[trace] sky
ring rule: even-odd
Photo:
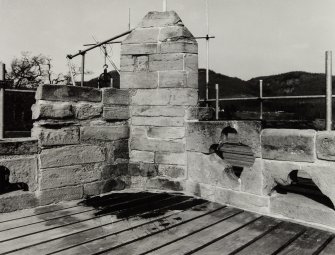
[[[210,34],[216,37],[210,41],[210,69],[226,75],[247,80],[256,77],[293,71],[324,72],[324,56],[326,50],[333,50],[335,56],[335,0],[208,0],[209,6],[209,20]],[[135,27],[148,11],[162,11],[162,0],[0,0],[0,60],[8,65],[14,57],[20,56],[21,52],[28,51],[34,54],[41,54],[52,57],[53,71],[67,73],[66,55],[75,53],[84,48],[83,44],[94,43],[92,36],[101,41],[128,30],[128,12],[130,7],[131,27]],[[206,27],[205,0],[168,0],[168,10],[175,10],[192,33],[196,36],[203,36],[207,34]],[[86,68],[93,73],[85,79],[97,77],[103,70],[104,59],[100,51],[97,49],[86,54]],[[206,67],[206,46],[203,39],[199,44],[199,67]],[[119,45],[114,45],[109,53],[112,59],[119,65],[120,49]],[[80,57],[73,61],[80,66]]]

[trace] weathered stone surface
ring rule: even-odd
[[[81,127],[81,141],[97,140],[108,141],[112,141],[121,139],[125,139],[129,137],[129,127],[126,125],[117,125],[113,126],[89,126]]]
[[[181,139],[185,137],[185,127],[148,127],[147,130],[147,135],[149,138],[164,139],[171,139],[169,140],[177,139]]]
[[[8,138],[0,141],[0,155],[17,155],[36,154],[38,151],[38,142],[36,139],[32,138]]]
[[[158,164],[146,163],[140,162],[142,163],[130,163],[129,166],[129,172],[131,176],[135,176],[150,177],[154,177],[158,175]]]
[[[196,182],[213,185],[213,186],[222,187],[226,188],[240,190],[240,184],[238,179],[234,173],[232,167],[224,162],[220,157],[215,154],[206,155],[206,154],[192,152],[188,152],[187,158],[188,172],[188,176],[189,180]]]
[[[180,41],[185,42],[194,42],[192,43],[196,44],[196,39],[195,41],[194,37],[190,31],[184,26],[171,26],[160,29],[160,31],[158,39],[161,42],[176,42]]]
[[[181,106],[133,106],[131,109],[132,116],[140,116],[157,117],[161,116],[170,117],[183,117],[185,114],[185,108]]]
[[[66,146],[57,148],[47,149],[43,150],[40,155],[40,168],[47,168],[65,166],[83,164],[88,163],[101,162],[105,160],[105,151],[102,147],[98,146],[90,145],[74,145],[70,146]]]
[[[188,72],[188,87],[193,88],[199,89],[198,88],[198,77],[199,79],[198,71],[194,72]]]
[[[270,210],[271,214],[280,215],[291,219],[320,224],[327,228],[335,228],[335,219],[334,210],[323,205],[313,200],[308,198],[301,195],[289,193],[284,195],[278,194],[271,196],[270,201]]]
[[[102,112],[102,104],[83,103],[79,103],[74,106],[75,116],[76,118],[81,120],[88,119],[89,119],[100,116]]]
[[[187,79],[187,75],[188,75],[186,71],[160,71],[159,73],[158,71],[159,77],[159,87],[164,88],[173,88],[188,87]]]
[[[234,128],[237,132],[237,137],[236,142],[246,145],[252,148],[255,157],[261,157],[260,135],[261,129],[261,123],[258,121],[217,121],[213,122],[210,121],[206,122],[197,122],[187,123],[186,134],[186,142],[188,151],[194,151],[208,153],[211,145],[219,143],[219,141],[231,142],[228,133],[228,139],[222,133],[223,129],[227,127]]]
[[[93,88],[85,87],[74,86],[56,85],[42,85],[38,87],[35,97],[38,100],[61,101],[67,102],[72,101],[78,102],[76,101],[101,102],[101,91],[97,89]]]
[[[12,183],[24,183],[28,185],[29,192],[30,191],[35,191],[37,188],[37,173],[38,169],[37,164],[37,157],[33,156],[29,156],[29,157],[16,158],[10,159],[1,159],[0,161],[0,165],[6,167],[10,171],[9,182]]]
[[[187,120],[213,120],[215,116],[215,109],[211,107],[189,107],[186,112],[186,116]]]
[[[125,176],[129,176],[130,174],[127,163],[123,163],[121,164],[107,164],[103,166],[102,165],[102,169],[101,178],[104,180],[115,179],[119,177]]]
[[[125,55],[121,53],[120,64],[121,75],[122,77],[122,73],[127,72],[133,72],[134,70],[134,57],[131,55]],[[120,86],[122,89],[124,88],[122,83],[121,82]]]
[[[126,38],[126,39],[122,41],[122,45],[127,44],[135,44],[144,43],[142,44],[151,43],[157,43],[157,39],[159,34],[159,28],[137,28],[131,32]]]
[[[258,195],[263,195],[263,171],[262,167],[263,163],[261,158],[256,158],[254,163],[252,167],[244,167],[240,177],[241,183],[241,191],[250,193]]]
[[[42,190],[62,187],[66,186],[77,185],[90,182],[96,181],[101,178],[101,169],[99,169],[100,164],[87,164],[85,165],[79,165],[51,168],[41,171],[40,190]]]
[[[38,102],[32,106],[32,119],[49,119],[47,118],[56,119],[64,119],[73,117],[74,115],[73,111],[72,106],[70,103],[66,103],[66,102],[62,103],[56,102],[58,103],[52,102],[42,102],[40,101]]]
[[[139,117],[135,116],[137,117],[132,117],[131,123],[135,126],[148,126],[167,127],[180,127],[184,125],[184,118],[180,117]]]
[[[156,152],[155,155],[155,163],[162,164],[167,164],[182,165],[186,165],[187,157],[186,153],[180,153],[162,152]]]
[[[260,196],[248,193],[236,191],[218,187],[215,187],[215,201],[221,203],[227,204],[230,205],[247,210],[250,210],[255,212],[264,213],[268,213],[269,211],[269,197]]]
[[[196,54],[185,54],[184,59],[184,70],[191,72],[198,72],[198,55]]]
[[[171,93],[172,92],[168,89],[147,89],[143,90],[137,90],[135,94],[131,97],[132,103],[132,105],[165,105],[169,104]]]
[[[179,41],[175,42],[164,42],[160,44],[160,53],[164,54],[165,53],[181,53],[179,52],[186,53],[190,53],[197,54],[198,52],[198,45],[195,43],[190,43],[186,41],[187,42],[180,41],[182,42]]]
[[[200,197],[206,199],[210,201],[215,201],[215,187],[211,185],[195,182],[188,180],[186,180],[183,184],[185,192],[188,194]]]
[[[38,206],[38,201],[36,197],[34,192],[16,191],[14,191],[0,196],[0,212],[3,213],[10,212],[23,209],[32,208]]]
[[[198,90],[196,89],[192,89],[186,88],[184,89],[177,89],[171,90],[171,96],[169,104],[174,105],[180,105],[193,106],[197,105],[198,101]]]
[[[182,185],[179,181],[175,180],[172,180],[168,178],[158,177],[154,177],[156,178],[149,178],[146,183],[146,187],[147,189],[151,189],[168,190],[181,191],[183,190],[183,186]]]
[[[114,152],[113,151],[114,156],[114,160],[116,163],[120,161],[125,161],[129,160],[129,148],[128,139],[121,139],[123,140],[118,140],[113,142],[113,146]]]
[[[182,25],[182,21],[178,15],[175,11],[162,12],[152,11],[154,12],[150,12],[144,17],[139,25],[139,27],[161,27],[177,25]]]
[[[138,55],[134,56],[134,71],[137,72],[147,72],[149,69],[149,56],[147,55]]]
[[[262,157],[266,159],[271,159],[289,161],[294,161],[315,162],[315,140],[316,132],[313,130],[307,130],[285,129],[264,129],[261,136],[262,148]]]
[[[130,153],[130,162],[137,162],[150,163],[154,163],[154,160],[155,156],[154,152],[142,151],[132,150]]]
[[[130,115],[129,110],[129,106],[120,105],[116,105],[114,106],[104,107],[103,110],[103,118],[106,120],[125,120],[129,119]]]
[[[153,54],[149,55],[149,60],[150,64],[149,67],[149,71],[157,71],[178,70],[185,70],[184,67],[184,53],[171,53],[167,54]]]
[[[129,105],[129,91],[124,89],[107,88],[103,88],[102,91],[102,101],[104,105]]]
[[[330,160],[335,161],[335,132],[333,131],[318,131],[316,137],[316,150],[317,156],[319,159]]]
[[[151,88],[157,88],[158,84],[158,73],[156,72],[123,72],[120,76],[120,81],[122,85],[123,88],[127,88],[131,89],[136,88],[140,88],[144,89]]]
[[[90,183],[84,184],[83,189],[84,187],[84,195],[88,195],[89,196],[101,194],[106,193],[112,191],[116,191],[125,189],[130,187],[130,177],[121,177],[123,178],[118,178],[111,180],[101,181]]]
[[[185,148],[185,144],[182,140],[178,140],[168,141],[156,139],[150,139],[142,137],[132,137],[130,141],[130,148],[133,150],[157,151],[180,152],[184,152]]]
[[[70,186],[68,187],[64,187],[55,189],[51,189],[45,190],[40,192],[39,197],[40,205],[44,205],[48,204],[55,203],[62,201],[67,201],[81,199],[83,196],[83,187],[81,186]]]
[[[156,43],[140,43],[138,44],[122,44],[121,47],[121,54],[124,55],[135,55],[152,54],[159,53],[158,50],[158,44]]]
[[[38,139],[39,145],[43,147],[52,146],[65,145],[78,144],[80,139],[79,136],[79,127],[77,126],[73,126],[69,127],[66,127],[58,129],[51,129],[47,128],[35,127],[32,130],[32,137]]]
[[[158,174],[172,178],[185,178],[186,176],[186,166],[176,165],[171,165],[159,164],[158,169]]]

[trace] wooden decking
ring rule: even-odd
[[[80,203],[70,202],[0,215],[0,254],[83,254],[175,254],[245,254],[249,255],[274,254],[320,254],[324,255],[335,254],[335,240],[332,233],[322,231],[283,221],[214,203],[174,193],[146,193],[125,192],[110,194],[106,196],[87,199]]]

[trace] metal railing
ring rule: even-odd
[[[326,95],[315,95],[281,96],[263,96],[263,82],[264,81],[260,80],[259,87],[259,97],[246,97],[224,98],[219,98],[219,85],[216,83],[215,88],[216,94],[215,99],[208,99],[208,98],[198,100],[201,102],[205,102],[208,106],[208,102],[215,102],[215,110],[216,114],[215,115],[217,121],[219,118],[219,101],[260,101],[260,109],[259,113],[260,119],[263,119],[263,100],[272,100],[303,99],[326,99],[326,105],[325,109],[326,115],[326,130],[329,131],[332,129],[332,98],[335,98],[335,95],[332,95],[332,51],[326,51],[325,57],[326,89]]]

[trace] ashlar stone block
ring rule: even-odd
[[[32,106],[32,117],[34,120],[41,119],[50,119],[48,118],[55,119],[63,119],[70,118],[74,116],[74,111],[73,113],[72,105],[69,103],[63,102],[65,103],[55,102],[48,102],[38,101],[37,103]]]
[[[73,126],[71,127],[66,127],[58,129],[51,129],[39,127],[34,127],[32,130],[32,137],[38,139],[39,145],[43,147],[51,146],[66,145],[78,144],[80,139],[79,134],[80,136],[79,127],[77,126]]]

